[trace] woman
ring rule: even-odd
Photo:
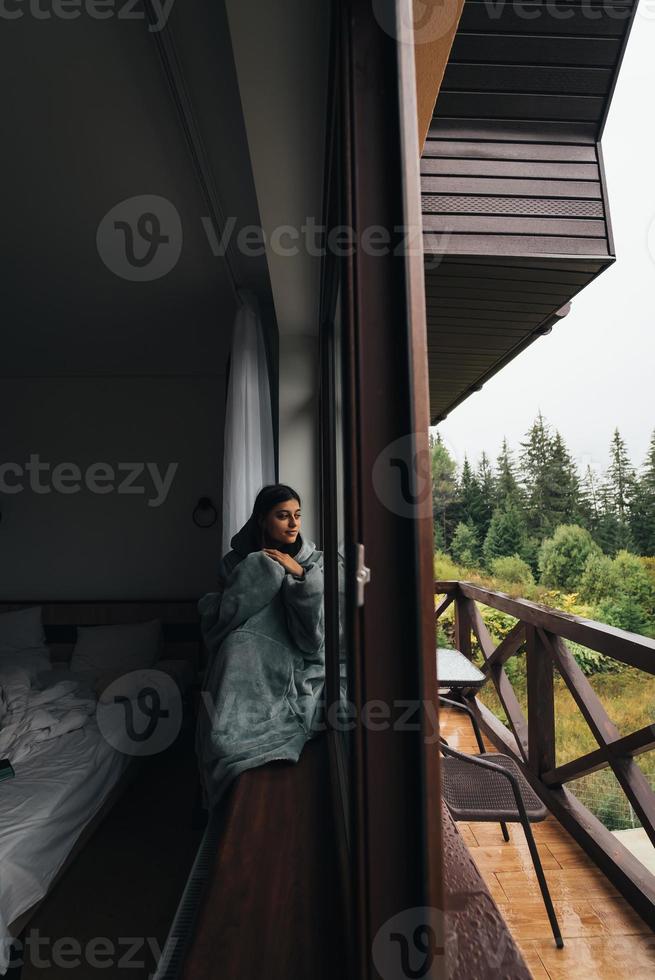
[[[301,536],[301,503],[299,494],[287,485],[277,484],[264,487],[257,496],[250,519],[231,541],[233,550],[222,560],[219,571],[219,592],[207,594],[199,603],[202,629],[210,659],[205,681],[204,706],[198,728],[198,751],[208,803],[215,806],[232,779],[245,770],[275,760],[297,761],[306,741],[316,733],[319,705],[324,679],[323,554]]]

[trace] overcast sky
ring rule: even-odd
[[[634,463],[642,464],[655,421],[655,2],[642,0],[627,48],[602,141],[617,261],[573,301],[571,313],[546,338],[541,338],[455,410],[437,429],[460,464],[465,453],[475,462],[484,449],[495,459],[504,434],[515,448],[540,408],[551,425],[560,430],[574,456],[584,468],[588,461],[599,470],[607,465],[609,441],[616,425],[626,441]]]

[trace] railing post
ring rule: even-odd
[[[472,658],[471,632],[472,626],[467,600],[458,588],[455,600],[454,619],[454,633],[456,649],[469,659]]]
[[[530,768],[538,777],[556,766],[553,662],[548,651],[534,626],[526,624],[527,659],[528,743],[528,762]]]

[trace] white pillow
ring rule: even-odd
[[[162,642],[161,622],[157,619],[146,623],[92,627],[79,627],[77,633],[77,641],[71,657],[70,670],[76,672],[91,672],[96,676],[133,671],[150,667],[154,664],[160,655]]]
[[[0,657],[4,654],[33,648],[41,650],[45,648],[45,635],[42,624],[41,607],[31,607],[26,609],[14,612],[0,614]]]
[[[45,643],[45,635],[42,624],[41,607],[31,607],[20,611],[0,614],[0,670],[18,667],[26,670],[33,680],[39,672],[51,669],[50,655]]]

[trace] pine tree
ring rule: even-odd
[[[646,556],[655,556],[655,431],[653,431],[647,456],[640,476],[636,484],[633,497],[630,522],[633,540],[639,553]]]
[[[493,515],[483,547],[483,553],[486,565],[490,568],[494,558],[511,556],[517,554],[524,558],[527,534],[525,524],[519,509],[511,503],[503,509],[498,508]]]
[[[598,518],[594,538],[605,554],[613,556],[620,550],[622,537],[621,528],[614,507],[611,487],[607,481],[603,481],[597,488],[598,512]]]
[[[475,525],[479,517],[481,505],[481,492],[477,478],[466,456],[465,457],[459,482],[457,503],[454,509],[459,522],[467,523],[471,520]]]
[[[548,467],[548,479],[550,490],[550,519],[554,527],[563,524],[577,524],[580,519],[580,507],[579,503],[580,483],[576,466],[560,433],[556,431],[551,443]]]
[[[595,538],[600,518],[600,495],[599,479],[593,468],[588,464],[579,487],[579,497],[580,523],[588,529]]]
[[[451,510],[457,495],[456,464],[444,444],[439,434],[430,437],[433,514],[433,520],[439,524],[439,530],[438,539],[446,545],[449,541],[452,524]]]
[[[636,484],[634,469],[629,458],[626,445],[617,428],[614,433],[610,447],[610,463],[607,473],[607,484],[609,495],[610,508],[618,527],[618,548],[631,550],[633,546],[630,524],[630,519]]]
[[[549,428],[540,411],[521,445],[520,462],[521,479],[525,495],[525,514],[529,532],[541,540],[550,534],[555,527],[551,512],[550,464],[552,456],[552,439]]]
[[[483,452],[478,465],[477,480],[480,491],[480,508],[478,514],[474,519],[481,542],[486,538],[496,504],[497,492],[495,479],[492,467],[488,456]]]
[[[516,466],[506,438],[503,438],[501,450],[497,460],[496,469],[496,497],[498,506],[504,507],[511,503],[519,505],[521,501],[521,492],[516,473]]]

